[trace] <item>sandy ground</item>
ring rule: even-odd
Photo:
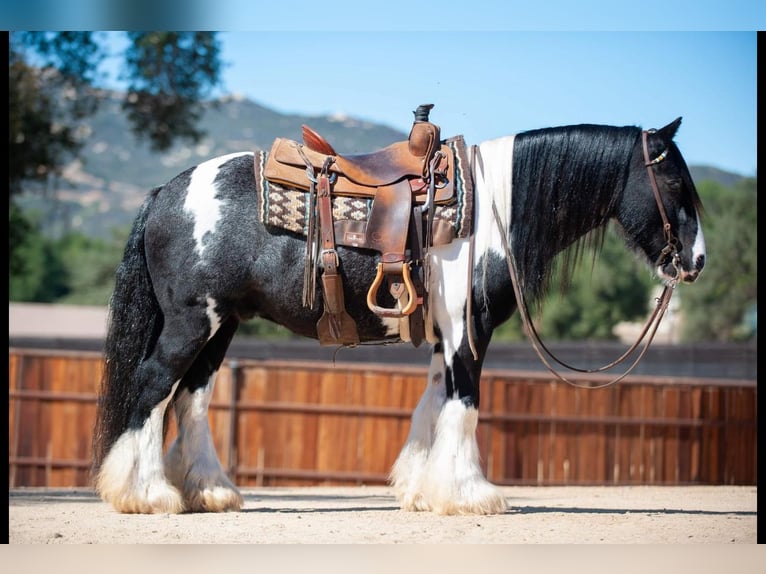
[[[632,487],[506,487],[504,491],[512,509],[500,516],[440,516],[430,513],[401,511],[388,487],[257,488],[243,490],[245,505],[241,512],[220,514],[146,515],[119,515],[87,489],[9,489],[9,544],[196,544],[219,543],[242,544],[483,544],[578,544],[753,544],[757,542],[757,487],[718,486],[674,487],[636,486]]]

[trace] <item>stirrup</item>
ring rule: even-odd
[[[401,272],[408,296],[408,303],[403,309],[393,308],[385,308],[377,305],[377,292],[383,280],[384,274],[382,261],[377,265],[377,274],[367,294],[367,304],[369,309],[375,314],[383,317],[402,318],[414,312],[418,304],[418,297],[410,276],[410,263],[406,262],[402,263],[402,268]]]

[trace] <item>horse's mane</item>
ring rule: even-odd
[[[607,226],[626,183],[632,155],[641,132],[638,127],[617,127],[584,124],[580,125],[540,129],[517,134],[514,142],[512,197],[512,238],[520,282],[525,294],[538,301],[547,291],[550,281],[554,256],[565,250],[562,263],[564,285],[570,279],[585,247],[593,248],[594,257],[602,247]]]

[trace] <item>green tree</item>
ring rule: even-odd
[[[733,187],[725,187],[712,181],[705,181],[698,186],[705,208],[703,223],[706,244],[707,258],[705,269],[694,285],[685,287],[681,293],[681,309],[683,314],[682,337],[688,341],[725,341],[747,339],[756,335],[743,323],[746,313],[757,304],[757,187],[755,178],[745,178]]]
[[[9,273],[11,277],[24,275],[27,271],[28,267],[27,261],[17,248],[23,244],[27,237],[31,236],[35,229],[34,223],[29,220],[18,206],[12,201],[9,208],[9,244],[11,248],[9,254]]]
[[[130,84],[123,106],[132,124],[134,133],[139,136],[146,135],[155,149],[161,151],[169,149],[177,137],[196,142],[205,134],[197,127],[203,111],[201,101],[219,81],[220,66],[219,59],[219,45],[214,34],[206,32],[161,32],[153,33],[131,32],[129,36],[131,43],[126,54],[126,63]]]
[[[83,275],[63,272],[61,261],[73,262],[73,250],[81,249],[91,257],[97,257],[95,246],[69,238],[58,246],[42,237],[37,223],[14,206],[14,199],[30,182],[45,183],[56,177],[81,148],[88,131],[83,121],[97,110],[104,93],[95,87],[99,76],[99,66],[106,55],[103,32],[14,32],[9,35],[9,163],[9,259],[11,300],[48,301],[68,295],[73,287],[65,282],[78,280]],[[216,32],[136,32],[128,34],[130,44],[125,56],[123,78],[129,82],[123,105],[134,132],[140,138],[145,138],[155,150],[166,150],[177,140],[196,142],[205,134],[197,128],[204,100],[220,82],[220,52]],[[103,271],[103,261],[90,261],[98,270]],[[69,250],[60,260],[58,249]]]
[[[10,265],[12,270],[9,279],[9,300],[31,302],[53,302],[70,291],[67,285],[67,272],[62,261],[56,254],[54,242],[48,238],[44,237],[37,222],[33,217],[29,218],[20,214],[14,203],[10,204],[10,221],[15,224],[9,227],[9,238],[15,248],[11,250]],[[18,233],[23,227],[24,233]]]
[[[22,182],[31,179],[44,180],[59,169],[81,146],[84,135],[78,129],[83,119],[96,111],[103,93],[93,87],[99,76],[99,66],[107,54],[102,47],[103,33],[85,32],[13,32],[9,40],[9,151],[12,159],[9,177],[11,195],[20,192]],[[198,127],[203,102],[220,82],[220,46],[215,32],[132,32],[127,34],[130,42],[125,57],[123,77],[130,85],[124,96],[123,106],[137,136],[147,139],[156,150],[166,150],[177,140],[196,142],[204,134]]]
[[[570,286],[563,292],[553,292],[547,296],[541,327],[553,338],[563,340],[615,340],[613,329],[618,322],[644,319],[649,311],[647,306],[652,285],[656,283],[647,267],[627,250],[619,237],[610,231],[601,250],[591,261],[585,260],[577,267]]]
[[[705,207],[702,223],[706,242],[707,260],[704,272],[694,285],[679,285],[674,296],[680,302],[680,311],[683,318],[680,337],[683,342],[745,340],[757,336],[752,316],[757,309],[757,184],[755,178],[745,178],[732,186],[725,186],[712,180],[704,180],[697,185]],[[617,322],[641,320],[650,312],[650,296],[652,285],[660,285],[647,267],[626,250],[616,234],[610,232],[601,251],[592,266],[583,260],[566,288],[561,291],[555,290],[555,285],[562,285],[561,271],[557,270],[552,283],[554,289],[531,314],[535,325],[544,341],[562,340],[613,339],[612,331]],[[499,329],[496,337],[503,340],[523,340],[525,336],[518,313]]]
[[[590,248],[582,252],[573,274],[566,282],[562,266],[563,255],[557,258],[551,284],[552,288],[536,309],[530,305],[530,317],[543,340],[614,340],[613,328],[618,322],[638,320],[646,317],[650,311],[648,305],[651,289],[656,283],[647,267],[625,248],[623,241],[611,227],[607,232],[602,248],[595,252]],[[497,339],[517,341],[525,337],[519,314],[515,313],[509,322],[501,327],[496,335]]]
[[[124,229],[115,229],[110,240],[106,240],[89,237],[79,232],[68,233],[55,243],[53,247],[56,257],[64,263],[69,291],[57,300],[58,303],[106,306],[114,286],[114,278],[130,229]]]
[[[9,156],[13,161],[9,162],[9,189],[11,197],[22,191],[21,182],[32,180],[46,181],[48,177],[59,172],[62,166],[82,145],[76,127],[79,121],[96,110],[97,100],[92,92],[85,89],[94,78],[93,73],[101,56],[90,33],[65,32],[54,34],[35,32],[19,32],[11,35],[9,57]],[[31,58],[37,59],[38,66],[28,63]]]

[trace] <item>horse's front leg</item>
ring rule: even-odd
[[[506,512],[508,503],[499,488],[487,481],[481,467],[479,448],[476,436],[479,412],[479,389],[480,367],[473,367],[473,358],[466,359],[463,352],[452,354],[452,361],[445,354],[445,382],[447,396],[436,421],[434,439],[426,464],[421,485],[424,507],[440,514],[492,514]]]
[[[392,469],[389,480],[401,505],[404,510],[429,510],[429,505],[423,496],[423,482],[426,476],[427,464],[434,441],[437,421],[446,401],[446,388],[444,376],[444,360],[440,345],[433,352],[425,390],[413,414],[409,435]]]
[[[404,510],[430,510],[442,514],[488,514],[505,512],[507,504],[500,490],[485,479],[481,466],[476,436],[479,402],[479,386],[482,362],[490,339],[489,323],[475,316],[477,355],[475,359],[469,345],[465,320],[466,286],[459,281],[446,279],[463,276],[468,265],[467,245],[455,242],[441,251],[432,275],[432,309],[441,340],[434,350],[426,389],[413,415],[411,431],[392,471],[391,484]]]

